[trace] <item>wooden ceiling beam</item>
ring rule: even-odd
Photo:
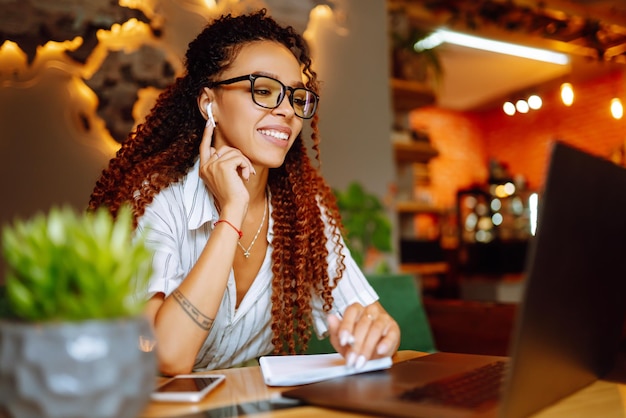
[[[424,30],[445,26],[449,28],[490,38],[531,46],[546,48],[561,52],[580,55],[600,60],[616,60],[623,61],[626,48],[626,16],[626,3],[618,9],[617,3],[622,1],[599,1],[583,4],[570,0],[521,0],[509,1],[483,0],[476,1],[446,0],[428,2],[409,0],[389,0],[388,4],[390,12],[405,13],[412,25],[417,25]]]
[[[561,0],[515,0],[515,3],[524,6],[535,8],[542,8],[570,16],[574,16],[601,21],[606,25],[614,25],[626,28],[626,3],[622,0],[615,0],[609,1],[605,0],[587,1]]]

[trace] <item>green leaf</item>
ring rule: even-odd
[[[37,302],[29,289],[15,276],[9,276],[7,279],[7,297],[9,301],[9,305],[16,315],[24,317],[24,319],[30,319],[30,316],[37,317],[38,313],[38,309]]]
[[[7,263],[7,280],[1,315],[32,321],[59,320],[81,320],[95,318],[111,318],[139,314],[144,305],[143,300],[132,297],[138,284],[143,287],[150,277],[152,252],[148,249],[143,239],[133,239],[133,216],[131,208],[123,205],[116,220],[104,207],[94,212],[78,213],[68,207],[52,208],[48,214],[37,214],[29,220],[17,220],[2,229],[2,251]]]
[[[351,182],[344,191],[334,190],[345,233],[346,243],[353,257],[358,265],[363,267],[368,249],[373,248],[384,253],[392,250],[391,222],[380,199],[375,195],[368,193],[358,182]]]

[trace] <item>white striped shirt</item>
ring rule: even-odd
[[[148,244],[155,250],[153,261],[153,273],[148,286],[146,298],[160,292],[169,296],[182,282],[196,262],[206,243],[219,216],[212,196],[199,176],[199,161],[194,166],[182,180],[163,189],[146,208],[145,213],[138,221],[138,231],[146,236]],[[273,350],[271,325],[272,255],[273,220],[270,215],[267,237],[269,243],[263,263],[254,281],[237,309],[236,307],[236,290],[234,274],[231,270],[222,300],[211,330],[196,358],[194,370],[210,370],[230,367],[269,353]],[[357,302],[366,305],[373,303],[378,297],[346,249],[344,262],[346,266],[343,276],[333,293],[335,310],[342,313],[348,305]],[[318,335],[326,334],[327,327],[321,299],[314,296],[312,303],[314,326]],[[337,257],[332,247],[332,242],[328,240],[328,270],[331,278],[336,270]]]

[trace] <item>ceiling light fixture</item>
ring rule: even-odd
[[[530,47],[473,36],[447,30],[438,30],[429,36],[415,43],[414,48],[417,51],[422,51],[426,49],[431,49],[443,43],[448,43],[467,47],[477,49],[509,55],[561,65],[568,65],[570,61],[569,56],[565,54],[547,50]]]

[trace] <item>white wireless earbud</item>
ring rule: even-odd
[[[208,122],[214,127],[216,127],[216,125],[212,111],[212,102],[209,102],[206,107],[207,116],[208,118]]]

